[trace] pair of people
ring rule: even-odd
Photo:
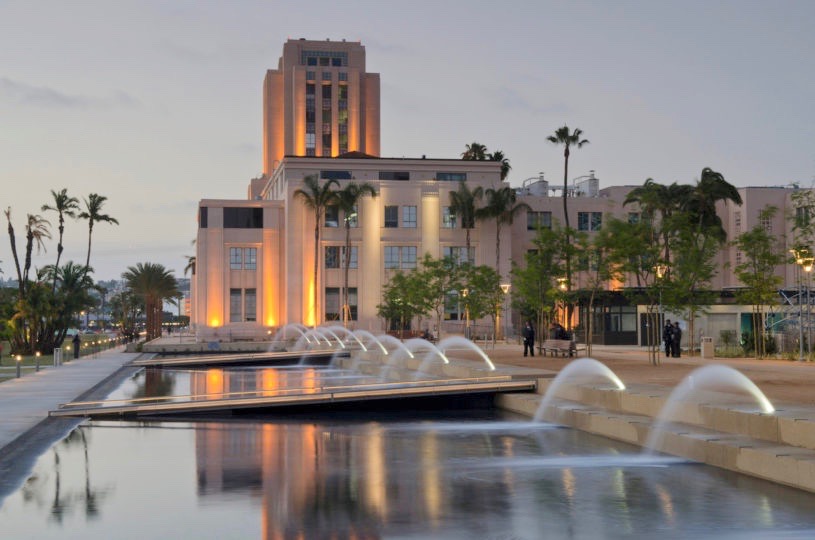
[[[663,330],[662,338],[664,343],[664,349],[667,357],[680,357],[681,351],[681,346],[682,330],[678,321],[676,321],[672,324],[670,320],[666,320]]]

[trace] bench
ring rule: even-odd
[[[585,349],[585,346],[578,346],[575,341],[571,340],[555,339],[546,339],[538,348],[540,353],[545,356],[548,352],[553,356],[575,356],[578,350]]]

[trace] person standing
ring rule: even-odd
[[[78,333],[76,333],[72,341],[73,347],[73,356],[74,360],[79,358],[80,344],[81,341]]]
[[[523,340],[524,346],[524,352],[523,356],[526,357],[528,352],[530,356],[534,357],[534,348],[535,332],[533,327],[530,321],[527,321],[522,333]]]
[[[680,357],[681,347],[682,330],[680,326],[679,321],[676,321],[673,328],[671,340],[672,340],[672,356],[676,358]]]
[[[663,328],[662,338],[664,343],[664,350],[667,357],[671,357],[673,350],[672,342],[673,330],[673,326],[668,318]]]

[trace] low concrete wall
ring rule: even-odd
[[[557,390],[557,395],[543,413],[542,419],[646,448],[650,442],[652,450],[686,458],[805,490],[815,492],[815,411],[798,406],[779,406],[775,413],[759,412],[757,404],[742,399],[722,405],[716,403],[733,399],[732,394],[709,393],[695,394],[693,401],[674,407],[669,419],[661,420],[660,416],[671,388],[636,386],[623,390],[601,385],[562,385]],[[551,380],[538,380],[538,394],[501,394],[497,400],[499,407],[532,417],[537,413],[542,398],[550,384]]]

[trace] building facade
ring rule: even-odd
[[[192,322],[201,339],[258,339],[289,323],[317,325],[341,319],[344,259],[350,257],[349,283],[352,327],[380,332],[386,328],[376,314],[383,288],[395,271],[411,271],[425,253],[435,257],[449,256],[494,267],[508,281],[512,264],[523,266],[538,228],[564,222],[561,185],[549,185],[542,176],[525,181],[516,193],[531,209],[501,231],[501,260],[496,262],[496,226],[494,220],[480,221],[470,230],[471,250],[466,254],[464,231],[449,212],[451,194],[463,180],[469,187],[496,188],[503,186],[498,162],[449,159],[380,158],[379,74],[366,72],[364,47],[359,42],[288,40],[276,70],[266,72],[263,95],[263,175],[251,181],[247,199],[221,200],[204,199],[200,202],[196,273],[192,287]],[[743,205],[720,204],[717,209],[730,241],[758,224],[778,238],[778,248],[787,252],[795,243],[791,217],[796,214],[795,187],[740,187]],[[612,216],[625,220],[641,212],[637,205],[622,205],[626,197],[637,185],[601,187],[593,172],[580,177],[567,188],[570,225],[592,236]],[[744,258],[733,244],[724,244],[716,256],[717,271],[710,288],[723,292],[716,304],[710,307],[697,325],[704,334],[716,337],[723,329],[744,330],[752,306],[737,306],[729,293],[741,286],[733,270]],[[630,276],[604,287],[611,292],[592,315],[598,322],[600,343],[643,343],[644,307],[633,305],[619,292],[637,285]],[[340,189],[350,182],[371,183],[378,196],[364,198],[352,216],[342,216],[336,208],[329,208],[321,218],[319,241],[315,251],[315,215],[294,194],[308,176],[337,181]],[[785,289],[794,289],[810,278],[791,261],[777,268]],[[588,277],[576,271],[570,288],[583,288]],[[351,252],[345,253],[345,221],[350,223]],[[772,218],[761,214],[768,205],[778,209]],[[575,326],[588,314],[576,312]],[[794,305],[777,310],[794,312]],[[318,271],[314,276],[315,252]]]

